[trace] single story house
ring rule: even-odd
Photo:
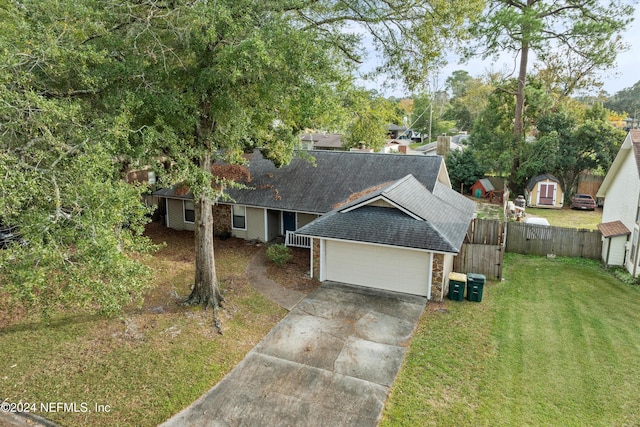
[[[528,207],[545,208],[562,208],[564,201],[564,193],[559,181],[556,177],[550,174],[541,174],[531,179],[527,185],[525,191],[525,196]]]
[[[257,151],[250,155],[248,167],[251,178],[247,189],[228,189],[229,200],[219,202],[214,208],[214,229],[216,233],[227,232],[238,238],[268,242],[279,236],[285,236],[288,244],[311,248],[312,276],[323,280],[336,280],[358,284],[363,282],[333,275],[336,261],[340,264],[339,271],[355,270],[363,272],[378,264],[386,266],[390,283],[384,286],[433,298],[442,298],[448,286],[448,273],[452,270],[454,256],[458,253],[475,210],[475,203],[452,190],[444,160],[440,157],[413,156],[390,154],[317,150],[304,152],[311,158],[295,157],[290,164],[278,169]],[[164,201],[166,227],[193,230],[193,204],[190,193],[184,194],[176,188],[166,188],[153,193]],[[349,217],[370,211],[359,204],[378,196],[373,207],[394,207],[361,223],[342,223],[347,228],[344,235],[325,236],[318,232],[326,218],[335,218],[336,209],[340,209],[340,219],[346,206],[358,206]],[[365,235],[375,235],[379,230],[395,230],[396,241],[370,242]],[[405,288],[400,277],[415,276],[422,286]],[[416,247],[415,236],[426,236],[431,232],[433,236]],[[344,258],[344,248],[357,251]],[[370,282],[367,286],[380,287],[378,282]],[[399,189],[390,191],[395,183]],[[304,234],[297,233],[301,229],[306,230]]]
[[[604,198],[602,221],[599,227],[603,235],[603,260],[606,264],[624,266],[630,274],[637,278],[640,272],[640,251],[638,245],[640,230],[640,129],[631,129],[627,135],[601,185],[596,195],[599,198]]]
[[[433,156],[445,154],[449,152],[458,151],[463,149],[464,145],[453,142],[452,137],[443,137],[446,138],[444,149],[442,146],[438,147],[438,142],[433,142],[417,147],[416,151],[424,155],[429,156]],[[439,148],[441,151],[445,151],[445,153],[438,152]]]
[[[306,133],[301,135],[301,145],[303,149],[310,150],[345,150],[343,146],[341,134],[325,133]]]

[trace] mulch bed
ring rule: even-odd
[[[267,260],[267,272],[270,279],[284,287],[289,289],[305,293],[309,293],[317,288],[321,283],[317,280],[309,277],[310,269],[310,250],[308,249],[291,247],[293,258],[289,263],[282,267],[280,267]]]

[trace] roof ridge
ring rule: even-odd
[[[411,174],[408,174],[403,177],[393,182],[387,186],[382,189],[381,194],[385,194],[386,192],[396,188],[400,185],[406,181],[411,179],[412,177],[415,181],[415,177]]]

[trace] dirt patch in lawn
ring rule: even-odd
[[[293,256],[292,260],[283,267],[279,267],[272,262],[267,260],[266,262],[268,278],[279,284],[285,288],[305,293],[309,293],[317,288],[320,284],[319,280],[313,279],[309,276],[310,270],[310,250],[308,249],[291,247],[291,251]]]

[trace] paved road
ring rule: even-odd
[[[162,425],[166,427],[181,426],[375,426],[379,421],[384,404],[402,363],[407,346],[426,303],[426,298],[335,283],[325,283],[302,301],[219,383],[194,403]]]

